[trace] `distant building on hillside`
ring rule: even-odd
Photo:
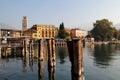
[[[24,36],[30,36],[28,37],[36,39],[43,38],[52,38],[57,37],[58,33],[58,28],[57,28],[53,25],[41,25],[35,24],[37,25],[34,25],[29,29],[23,32]]]
[[[73,29],[71,29],[71,34],[70,32],[71,38],[85,38],[87,34],[87,31],[77,28]]]

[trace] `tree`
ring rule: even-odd
[[[64,23],[62,22],[60,25],[58,35],[58,37],[63,39],[67,37],[68,35],[69,37],[69,33],[67,33],[64,27]]]
[[[103,19],[101,20],[97,20],[96,23],[93,24],[94,27],[91,31],[92,35],[95,39],[96,40],[97,40],[101,39],[101,41],[104,41],[112,39],[114,36],[113,37],[114,34],[117,30],[111,26],[113,25],[112,22],[111,22],[107,19]],[[98,38],[99,35],[99,39]]]

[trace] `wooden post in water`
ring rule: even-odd
[[[71,69],[72,73],[71,71],[72,75],[71,73],[72,77],[72,80],[84,80],[84,73],[83,60],[83,45],[81,40],[79,39],[74,39],[71,41],[67,42],[68,49],[71,63]]]
[[[29,55],[30,57],[34,57],[33,46],[33,40],[30,40],[29,45]]]
[[[51,39],[46,39],[47,43],[48,51],[48,66],[51,67],[53,66],[52,59],[52,48]]]
[[[41,61],[43,61],[43,43],[41,39],[39,39],[38,42],[38,59]]]
[[[22,56],[24,57],[25,56],[24,49],[24,40],[22,40]]]
[[[25,51],[27,57],[28,55],[28,51],[27,40],[25,40]]]
[[[55,47],[55,40],[53,39],[47,39],[47,42],[48,46],[47,44],[48,48],[48,68],[49,76],[49,80],[55,80],[55,76],[56,66],[56,60]]]
[[[56,59],[55,46],[55,40],[53,38],[51,43],[52,43],[51,47],[52,45],[52,58],[53,60],[52,59],[53,67],[57,66],[56,65]]]
[[[23,40],[23,46],[22,55],[26,57],[27,55],[28,57],[27,48],[27,41],[25,40]]]
[[[55,40],[53,39],[47,39],[47,42],[48,46],[47,44],[48,48],[48,63],[49,67],[55,67],[56,65],[56,60],[55,47]]]
[[[33,48],[34,50],[33,45],[33,41],[32,39],[31,46],[31,56],[34,57],[34,51]]]
[[[29,55],[31,58],[31,38],[29,41]]]

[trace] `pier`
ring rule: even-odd
[[[14,55],[15,56],[19,54],[17,53],[21,54],[21,56],[22,58],[25,63],[25,64],[23,63],[24,68],[23,71],[27,71],[26,70],[28,64],[28,60],[30,60],[30,65],[34,65],[31,63],[33,60],[34,57],[35,59],[35,54],[34,47],[37,46],[36,48],[37,54],[36,58],[38,59],[38,65],[39,69],[38,71],[39,79],[42,79],[44,75],[43,76],[44,70],[43,70],[44,68],[44,64],[43,66],[45,59],[45,57],[44,56],[46,51],[47,57],[48,69],[49,74],[49,78],[50,80],[55,79],[56,63],[56,51],[55,47],[60,45],[61,46],[66,46],[68,48],[70,63],[71,61],[71,76],[72,74],[71,79],[74,80],[84,80],[84,74],[83,57],[83,50],[84,44],[83,40],[77,39],[72,39],[71,41],[59,40],[60,41],[53,39],[55,38],[48,39],[42,40],[44,39],[38,39],[35,41],[25,37],[26,38],[19,38],[13,39],[15,38],[8,39],[8,44],[9,42],[8,46],[7,44],[3,46],[0,49],[2,51],[0,58],[4,56],[6,58],[10,56],[10,55]],[[11,46],[14,45],[17,44],[17,46]],[[15,54],[10,54],[10,53],[14,53]]]

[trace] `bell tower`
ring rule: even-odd
[[[27,16],[23,16],[22,23],[22,31],[23,31],[27,30],[28,26],[28,20]]]

